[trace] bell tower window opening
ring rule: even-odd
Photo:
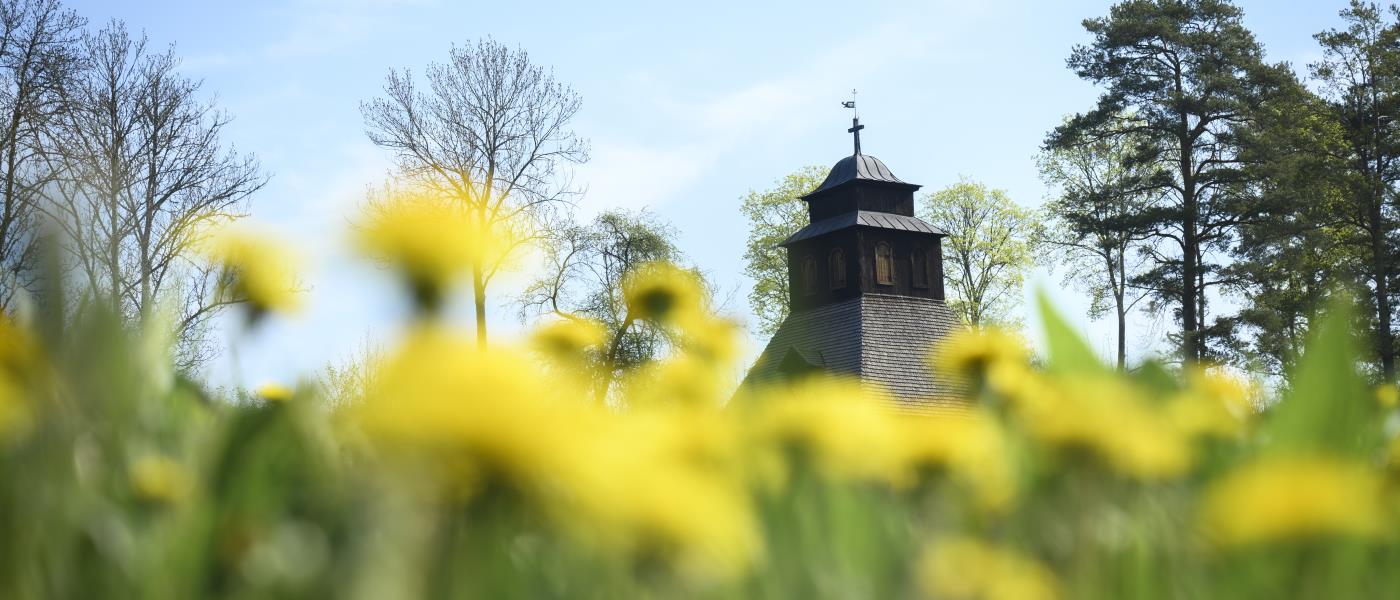
[[[893,268],[892,247],[886,242],[879,242],[876,244],[875,257],[875,275],[876,283],[882,285],[891,285],[894,283],[893,278]]]
[[[840,247],[832,250],[829,256],[829,266],[831,286],[832,290],[844,288],[847,283],[847,275],[844,251]]]
[[[806,295],[814,295],[817,291],[817,264],[816,260],[813,256],[809,255],[803,259],[802,278],[802,289]]]
[[[921,248],[915,248],[911,254],[911,261],[913,285],[918,288],[928,288],[930,283],[928,251]]]

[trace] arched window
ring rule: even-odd
[[[930,276],[928,266],[928,253],[926,249],[922,248],[915,248],[911,254],[911,261],[913,285],[918,288],[925,288],[929,287],[930,281]]]
[[[810,295],[815,294],[817,290],[817,263],[814,256],[809,255],[804,258],[802,272],[802,287],[805,294]]]
[[[844,252],[841,248],[834,248],[829,255],[829,265],[831,288],[836,289],[844,288],[847,283],[847,273]]]
[[[880,242],[876,244],[875,259],[875,267],[876,283],[883,285],[893,285],[893,269],[892,250],[890,245],[886,242]]]

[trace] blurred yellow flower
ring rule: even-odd
[[[453,466],[459,484],[467,488],[498,479],[529,493],[548,486],[553,477],[570,466],[580,429],[572,422],[574,403],[551,402],[545,378],[533,368],[527,355],[503,347],[481,350],[474,340],[436,328],[426,327],[414,330],[400,348],[381,364],[362,403],[350,408],[354,419],[372,438],[393,449],[424,450],[440,457],[430,462]]]
[[[128,474],[132,492],[139,499],[152,502],[172,504],[180,501],[188,494],[191,483],[189,474],[181,464],[170,458],[163,456],[148,455],[140,458],[130,464]]]
[[[732,389],[728,370],[732,366],[702,359],[686,351],[657,362],[649,363],[633,370],[621,381],[622,397],[627,407],[653,407],[677,404],[701,407],[717,407],[723,405]]]
[[[794,452],[812,462],[827,475],[842,479],[890,481],[900,478],[902,451],[896,415],[868,390],[852,379],[810,377],[792,385],[768,387],[744,402],[754,407],[754,414],[747,418],[758,443],[786,452]]]
[[[728,577],[742,572],[759,560],[762,546],[746,490],[738,472],[740,455],[736,427],[718,410],[679,406],[614,414],[593,424],[596,428],[580,452],[587,456],[586,467],[577,471],[584,476],[569,483],[571,503],[562,504],[563,518],[574,530],[642,555],[655,554],[676,564],[685,573],[707,577]]]
[[[1003,360],[994,362],[987,367],[984,374],[986,384],[989,388],[1004,397],[1012,400],[1025,397],[1034,393],[1043,386],[1047,384],[1037,371],[1033,369],[1029,363],[1022,361]]]
[[[39,353],[29,333],[11,321],[8,316],[0,314],[0,436],[25,430],[30,422],[29,382],[35,376],[38,369]]]
[[[1400,473],[1400,435],[1389,438],[1386,447],[1386,466],[1394,473]]]
[[[388,263],[402,274],[419,302],[434,307],[441,302],[444,294],[458,279],[484,263],[497,257],[504,242],[497,239],[503,232],[501,227],[492,227],[478,222],[449,200],[420,192],[408,192],[395,195],[385,203],[372,206],[357,229],[357,241],[360,248],[371,257]]]
[[[904,476],[915,479],[920,471],[932,468],[946,469],[953,479],[967,487],[978,504],[989,510],[1002,511],[1010,505],[1016,493],[1016,482],[1009,443],[1000,423],[994,416],[983,410],[975,408],[964,414],[922,415],[901,416],[897,421],[901,443],[900,453],[904,468],[911,471]]]
[[[1394,383],[1385,383],[1376,387],[1375,392],[1377,404],[1386,409],[1393,409],[1400,405],[1400,390]]]
[[[605,328],[599,323],[591,319],[576,318],[555,320],[536,328],[531,332],[530,341],[532,347],[545,356],[557,359],[572,361],[582,359],[588,349],[597,347],[603,343],[607,335]]]
[[[656,262],[640,266],[626,278],[623,284],[624,297],[631,318],[664,323],[694,315],[702,309],[704,294],[702,284],[696,274],[669,263]]]
[[[1052,600],[1059,597],[1059,583],[1053,572],[1034,558],[972,538],[954,537],[935,541],[925,552],[920,560],[919,576],[923,588],[930,597],[965,600]]]
[[[1194,463],[1194,449],[1188,434],[1129,382],[1114,375],[1091,376],[1079,375],[1070,377],[1049,377],[1041,379],[1046,385],[1017,400],[1015,407],[1023,425],[1033,438],[1050,444],[1087,449],[1114,470],[1139,479],[1152,480],[1182,475]]]
[[[1390,514],[1384,501],[1382,478],[1365,464],[1357,461],[1318,455],[1269,456],[1246,464],[1213,482],[1203,496],[1199,522],[1209,538],[1226,547],[1326,535],[1342,535],[1363,538],[1380,538],[1390,535]]]
[[[676,322],[682,351],[699,359],[720,365],[727,369],[732,367],[731,363],[737,358],[739,349],[740,326],[732,321],[696,310],[691,315]]]
[[[229,228],[214,234],[204,248],[205,256],[222,266],[219,291],[221,298],[234,301],[246,300],[255,313],[268,312],[293,312],[300,308],[302,300],[296,275],[295,254],[289,247],[272,237],[236,228]]]
[[[974,377],[980,376],[997,364],[1023,365],[1027,362],[1029,354],[1024,341],[1009,333],[995,328],[981,329],[964,328],[956,331],[935,347],[931,358],[933,366],[937,371],[955,376]]]
[[[256,393],[259,398],[267,402],[285,402],[290,400],[294,395],[294,390],[284,385],[273,383],[269,383],[261,386],[257,389]]]

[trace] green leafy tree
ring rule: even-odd
[[[1252,128],[1240,131],[1241,157],[1253,209],[1243,217],[1229,265],[1222,270],[1228,289],[1239,298],[1240,309],[1229,321],[1229,343],[1216,345],[1237,364],[1267,376],[1278,377],[1287,374],[1298,357],[1315,315],[1322,310],[1333,292],[1340,287],[1364,297],[1355,285],[1358,245],[1346,242],[1349,214],[1344,172],[1341,127],[1330,117],[1324,100],[1301,88],[1292,98],[1283,98],[1259,113]]]
[[[1033,214],[1013,202],[1004,190],[992,189],[981,183],[963,179],[956,184],[921,197],[921,217],[948,232],[943,244],[943,258],[949,305],[964,322],[974,327],[992,324],[1014,324],[1018,322],[1013,313],[1021,300],[1025,273],[1032,265],[1034,240],[1040,237]]]
[[[807,205],[799,198],[813,190],[825,179],[828,169],[817,166],[807,166],[793,172],[777,182],[774,187],[764,191],[750,191],[742,200],[741,211],[749,221],[749,235],[746,243],[745,260],[745,273],[755,281],[748,297],[751,308],[758,320],[757,330],[771,336],[788,316],[790,304],[786,255],[779,246],[781,242],[808,223]]]
[[[1245,183],[1240,163],[1238,131],[1252,124],[1259,109],[1298,85],[1287,66],[1265,64],[1261,46],[1242,23],[1242,10],[1225,0],[1130,0],[1113,5],[1108,16],[1083,21],[1094,41],[1075,48],[1067,64],[1079,77],[1104,88],[1094,108],[1078,115],[1048,135],[1047,146],[1052,149],[1071,147],[1091,141],[1143,136],[1154,142],[1141,147],[1132,160],[1157,167],[1162,175],[1154,183],[1161,199],[1143,214],[1153,217],[1155,234],[1169,250],[1155,255],[1153,269],[1146,276],[1163,305],[1174,305],[1181,324],[1182,357],[1190,362],[1206,356],[1207,289],[1227,283],[1221,275],[1222,254],[1231,247],[1248,198],[1240,189]]]
[[[602,213],[589,223],[564,222],[550,227],[544,245],[544,268],[538,278],[528,284],[520,299],[521,318],[550,315],[566,319],[591,319],[603,325],[607,334],[599,356],[591,357],[596,363],[598,396],[604,397],[616,376],[660,357],[670,346],[669,332],[650,321],[630,318],[623,292],[623,281],[640,266],[656,262],[681,263],[683,255],[675,244],[676,230],[650,213],[615,210]]]
[[[1045,251],[1040,258],[1048,264],[1063,270],[1065,283],[1077,287],[1090,295],[1089,317],[1098,319],[1110,313],[1114,316],[1117,331],[1116,362],[1119,369],[1126,367],[1127,316],[1147,294],[1133,282],[1148,263],[1152,231],[1143,214],[1156,192],[1149,183],[1156,174],[1150,166],[1133,163],[1132,157],[1139,144],[1150,143],[1149,139],[1139,136],[1093,140],[1080,145],[1060,147],[1044,151],[1037,157],[1042,179],[1055,190],[1055,195],[1043,209],[1046,225],[1041,243]]]
[[[1357,288],[1364,288],[1370,302],[1373,346],[1378,365],[1387,379],[1394,379],[1396,356],[1394,326],[1397,243],[1393,233],[1397,222],[1396,183],[1400,178],[1400,125],[1394,121],[1400,114],[1400,26],[1395,20],[1398,14],[1392,6],[1390,21],[1377,4],[1354,1],[1340,13],[1346,28],[1323,31],[1315,36],[1322,48],[1323,58],[1309,66],[1324,101],[1324,114],[1329,120],[1320,127],[1332,127],[1339,135],[1334,138],[1323,137],[1312,147],[1326,162],[1333,180],[1340,183],[1340,193],[1329,206],[1328,214],[1319,215],[1343,249],[1335,254],[1338,259],[1350,257]],[[1326,144],[1338,138],[1340,143]]]

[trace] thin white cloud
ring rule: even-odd
[[[413,8],[427,8],[439,3],[435,0],[297,0],[281,7],[267,19],[271,22],[284,24],[284,29],[273,38],[260,46],[239,52],[219,52],[188,57],[181,62],[185,68],[194,71],[206,71],[234,68],[315,56],[327,56],[365,42],[382,33],[385,25],[396,21],[387,17],[395,12]]]
[[[641,139],[609,135],[594,139],[595,151],[591,161],[580,169],[578,180],[586,185],[589,193],[582,206],[589,214],[607,207],[660,207],[677,194],[695,185],[726,153],[758,135],[772,136],[807,128],[845,95],[844,88],[927,58],[934,45],[927,36],[917,35],[906,22],[876,26],[817,56],[788,73],[710,96],[700,101],[669,95],[668,90],[679,89],[649,77],[634,77],[629,94],[651,94],[648,104],[659,109],[672,142],[656,142],[654,135]],[[862,51],[878,44],[887,56],[899,58],[870,65]]]

